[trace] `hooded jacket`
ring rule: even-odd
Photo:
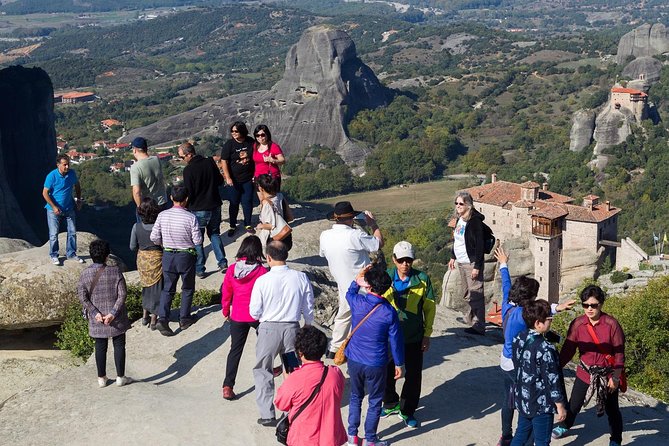
[[[246,258],[242,258],[226,271],[225,277],[221,289],[221,302],[223,315],[237,322],[257,322],[249,313],[249,307],[253,285],[257,279],[268,272],[266,268],[260,264],[246,264]]]
[[[466,251],[471,263],[474,265],[474,268],[482,272],[484,265],[485,244],[483,228],[483,221],[486,217],[476,210],[477,209],[472,208],[472,213],[470,218],[466,225],[464,234]],[[453,247],[451,250],[451,257],[455,260],[455,253]]]

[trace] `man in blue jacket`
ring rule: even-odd
[[[379,440],[376,433],[381,412],[386,380],[386,370],[389,343],[395,367],[394,379],[400,379],[404,373],[404,343],[397,312],[383,296],[391,284],[391,279],[382,267],[369,265],[362,269],[350,286],[346,295],[346,299],[351,309],[352,327],[359,327],[351,337],[345,351],[348,362],[348,369],[351,387],[348,423],[348,445],[358,445],[358,430],[361,420],[361,405],[367,389],[368,397],[368,409],[365,422],[365,437],[367,446],[387,446],[388,442]],[[361,286],[367,289],[367,294],[359,294]],[[368,314],[368,319],[361,323]]]

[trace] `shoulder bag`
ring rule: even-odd
[[[276,432],[275,432],[277,440],[280,444],[287,445],[287,441],[290,425],[312,401],[319,392],[326,377],[329,367],[325,364],[321,379],[306,402],[300,407],[291,421],[288,416],[288,412],[284,413],[277,423]]]
[[[292,228],[289,226],[284,218],[271,201],[266,200],[262,203],[266,203],[269,207],[270,206],[274,214],[275,223],[274,228],[270,230],[269,234],[269,238],[273,240],[282,241],[291,234]]]
[[[382,305],[379,303],[360,321],[347,337],[341,345],[337,351],[335,355],[334,360],[335,365],[340,365],[344,364],[347,360],[345,354],[345,350],[350,340],[353,335],[358,329],[372,314],[377,309]]]
[[[589,333],[596,345],[601,354],[605,356],[609,366],[613,368],[615,360],[611,354],[605,352],[598,337],[591,324],[587,322],[586,326]],[[620,377],[619,388],[621,393],[625,393],[627,389],[627,379],[624,367]]]

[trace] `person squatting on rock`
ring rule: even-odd
[[[550,444],[554,416],[557,412],[557,421],[563,421],[567,415],[566,404],[566,394],[558,354],[555,346],[545,339],[544,335],[550,328],[552,320],[549,304],[543,300],[535,300],[528,303],[522,310],[523,318],[528,328],[513,339],[513,360],[516,373],[516,385],[514,394],[515,406],[519,414],[518,426],[510,446],[524,446],[532,433],[535,446],[542,446]]]
[[[159,312],[160,298],[163,287],[162,262],[163,248],[151,241],[150,236],[155,222],[159,213],[159,208],[154,199],[145,196],[137,209],[137,213],[143,222],[134,224],[131,232],[129,248],[133,251],[137,251],[137,268],[142,289],[142,304],[143,310],[142,325],[149,325],[151,330],[155,330]]]
[[[183,171],[183,183],[188,192],[188,210],[194,214],[197,220],[203,239],[205,231],[210,240],[211,247],[216,259],[219,270],[223,273],[229,268],[220,234],[222,200],[217,188],[223,183],[223,179],[213,159],[204,157],[196,153],[194,146],[187,142],[178,147],[179,158],[187,163]],[[195,271],[197,277],[205,278],[205,269],[206,257],[203,242],[196,245],[197,257]]]
[[[80,185],[75,171],[70,169],[70,158],[66,155],[59,155],[56,159],[56,168],[46,176],[42,194],[45,201],[45,205],[49,235],[49,253],[51,261],[54,265],[60,265],[58,234],[61,220],[65,218],[67,225],[67,232],[66,253],[67,259],[73,259],[80,263],[86,262],[77,255],[76,210],[80,210],[82,206]],[[75,195],[73,199],[72,193],[74,189]]]
[[[607,413],[610,432],[609,446],[620,446],[622,442],[623,420],[619,405],[619,389],[625,361],[625,336],[622,328],[615,318],[602,311],[606,296],[602,289],[591,284],[583,290],[580,297],[585,313],[572,321],[560,354],[560,363],[563,368],[579,350],[580,362],[577,368],[575,381],[571,393],[567,417],[553,429],[553,438],[563,438],[574,424],[576,418],[588,396],[595,395],[598,416]]]
[[[327,336],[314,326],[306,326],[299,329],[295,338],[295,350],[302,365],[288,376],[278,390],[274,403],[278,409],[288,413],[290,428],[287,442],[288,446],[340,446],[348,441],[341,415],[341,405],[345,384],[344,375],[338,367],[324,365],[321,360],[327,349]],[[300,414],[298,418],[294,418],[302,405],[307,401],[318,384],[321,380],[325,367],[329,370],[318,393]]]
[[[394,377],[394,365],[392,361],[388,363],[387,370],[386,385],[383,399],[384,407],[382,411],[382,418],[395,414],[411,429],[419,426],[414,414],[418,406],[421,391],[422,379],[423,355],[429,348],[436,308],[435,297],[430,279],[427,274],[412,267],[415,257],[414,247],[408,241],[400,241],[393,248],[392,260],[395,266],[386,271],[392,280],[391,286],[384,295],[397,311],[402,330],[405,356],[405,380],[400,397],[397,393]]]
[[[77,288],[77,294],[88,320],[89,334],[95,341],[95,358],[99,387],[106,387],[108,383],[106,372],[106,364],[108,344],[108,338],[112,338],[115,364],[117,375],[116,382],[117,386],[123,386],[133,380],[125,375],[126,343],[126,332],[130,327],[126,306],[126,282],[118,266],[107,266],[106,262],[110,252],[109,244],[105,241],[97,239],[90,243],[89,252],[94,264],[82,271]]]
[[[171,194],[174,207],[159,213],[151,233],[150,238],[155,244],[163,246],[163,257],[162,262],[164,285],[160,300],[159,319],[156,327],[163,336],[171,336],[175,334],[169,326],[169,321],[171,306],[179,276],[182,280],[180,318],[179,326],[183,331],[195,322],[195,316],[190,314],[195,285],[195,266],[197,254],[195,246],[202,243],[202,235],[196,217],[186,209],[188,198],[187,189],[182,186],[173,186]]]
[[[502,433],[497,446],[510,446],[513,436],[514,399],[513,394],[515,386],[516,375],[512,355],[512,344],[515,337],[520,333],[529,328],[522,317],[523,308],[537,297],[540,285],[536,280],[523,275],[515,279],[512,286],[507,262],[510,256],[499,246],[495,251],[495,257],[498,261],[502,285],[502,328],[504,336],[504,344],[500,358],[500,367],[503,373],[504,391],[504,397],[501,412],[501,419]],[[561,304],[551,304],[551,313],[554,314],[560,311],[571,309],[575,303],[573,299]],[[534,443],[534,437],[530,434],[526,444],[530,445]]]
[[[339,299],[339,306],[332,331],[332,338],[328,358],[333,358],[340,345],[344,342],[351,328],[351,312],[346,298],[346,294],[351,282],[362,268],[371,263],[369,254],[383,248],[383,236],[371,212],[364,211],[365,223],[372,231],[372,236],[360,229],[353,226],[355,217],[362,213],[354,210],[350,202],[344,201],[335,204],[334,211],[328,214],[328,219],[335,221],[331,229],[323,231],[320,236],[320,248],[319,255],[327,259],[330,272],[337,283]]]
[[[147,140],[141,137],[137,137],[131,142],[132,152],[135,160],[130,169],[130,180],[133,200],[138,209],[144,197],[150,197],[154,199],[158,205],[161,211],[168,208],[171,205],[168,199],[160,161],[157,156],[148,156],[148,145]],[[137,223],[142,221],[137,213]]]
[[[270,241],[266,248],[266,256],[270,269],[268,273],[258,278],[253,287],[249,309],[249,313],[252,318],[260,321],[256,346],[256,363],[253,370],[257,406],[261,417],[256,421],[263,426],[276,426],[275,408],[273,404],[274,396],[274,382],[273,361],[279,354],[294,351],[295,336],[299,328],[300,318],[304,318],[305,325],[312,325],[314,318],[313,308],[314,298],[312,286],[306,274],[289,268],[285,263],[289,252],[281,241]]]
[[[363,322],[351,337],[345,350],[351,387],[348,423],[348,445],[359,445],[358,431],[361,421],[361,409],[363,397],[368,394],[368,408],[364,426],[366,446],[388,446],[388,442],[378,439],[377,430],[382,408],[383,395],[386,387],[388,357],[389,349],[394,363],[394,379],[400,379],[404,374],[404,345],[397,311],[383,296],[391,285],[391,279],[384,269],[378,265],[366,265],[350,284],[346,297],[350,308],[353,327],[358,326],[368,314],[368,319]],[[360,293],[361,283],[366,288],[367,294]]]
[[[455,198],[455,213],[452,223],[454,223],[454,243],[448,268],[452,270],[457,266],[464,291],[463,297],[468,303],[470,308],[465,317],[465,322],[471,326],[464,330],[468,334],[485,335],[485,301],[483,289],[484,256],[485,246],[483,227],[482,221],[486,218],[474,208],[472,196],[467,191],[459,191]]]
[[[237,220],[240,203],[242,207],[244,227],[249,234],[255,232],[251,224],[253,205],[253,177],[254,171],[253,152],[254,140],[248,136],[249,132],[244,122],[236,121],[230,127],[231,138],[223,145],[220,154],[220,161],[227,186],[227,193],[229,200],[229,218],[230,228],[226,234],[230,237],[234,235],[237,225]]]
[[[268,272],[262,263],[264,259],[260,239],[254,235],[250,235],[243,239],[236,256],[236,261],[227,271],[221,287],[221,303],[223,316],[230,324],[231,347],[227,357],[225,378],[223,382],[222,393],[224,400],[234,400],[236,396],[233,390],[241,357],[250,329],[253,328],[256,333],[260,322],[249,315],[249,308],[253,287],[257,279]]]

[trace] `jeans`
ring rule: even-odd
[[[550,413],[538,415],[531,418],[520,415],[516,434],[511,442],[511,446],[521,446],[525,445],[530,435],[534,435],[535,442],[534,443],[535,446],[546,446],[550,444],[551,440],[551,432],[553,428],[553,419],[554,415]]]
[[[119,377],[125,376],[126,339],[126,335],[124,332],[123,334],[113,337],[112,340],[114,348],[114,357],[117,375]],[[106,376],[106,364],[108,344],[108,338],[95,338],[95,358],[98,377],[102,377]]]
[[[250,329],[258,330],[259,322],[238,322],[230,319],[230,327],[231,345],[229,353],[227,357],[226,373],[223,385],[224,386],[234,387],[241,357]]]
[[[217,263],[220,268],[227,264],[223,244],[220,236],[221,210],[220,205],[216,208],[208,211],[191,211],[197,218],[200,231],[204,238],[205,230],[210,240],[212,249],[217,260]],[[203,243],[195,246],[197,252],[196,269],[196,274],[204,274],[205,270],[206,257]]]
[[[384,395],[383,399],[384,405],[387,409],[393,408],[399,401],[401,413],[406,416],[413,416],[418,406],[420,396],[422,380],[423,356],[423,352],[421,348],[421,342],[405,344],[405,381],[401,393],[401,399],[396,390],[396,380],[394,379],[395,367],[393,361],[389,361],[386,372],[386,382]]]
[[[57,258],[59,255],[59,247],[58,236],[61,218],[65,218],[67,223],[67,232],[66,255],[68,259],[76,256],[77,246],[76,223],[76,217],[75,210],[71,209],[67,211],[63,211],[57,216],[51,209],[46,209],[49,235],[49,253],[51,258]]]
[[[365,395],[365,389],[367,390],[368,398],[368,408],[364,426],[365,432],[365,439],[369,442],[373,442],[377,441],[377,430],[382,408],[382,403],[386,381],[386,366],[377,367],[371,366],[349,360],[348,362],[348,370],[350,377],[350,386],[351,384],[348,424],[348,435],[354,436],[358,434],[358,429],[361,422],[361,409],[362,401]]]
[[[232,187],[229,187],[229,207],[230,227],[237,227],[237,219],[240,203],[242,207],[244,219],[244,226],[251,226],[251,221],[253,206],[254,187],[252,181],[249,181],[242,183],[235,182]]]
[[[169,321],[170,311],[176,288],[179,277],[182,279],[180,315],[180,320],[189,318],[191,314],[191,307],[195,286],[195,264],[196,258],[192,254],[185,252],[172,252],[164,251],[162,261],[164,284],[160,299],[159,316],[160,321],[165,323]]]

